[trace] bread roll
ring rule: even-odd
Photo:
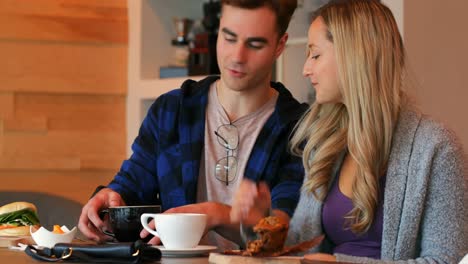
[[[17,211],[28,208],[35,212],[37,212],[37,209],[35,205],[31,203],[27,202],[13,202],[0,207],[0,215],[12,212]]]
[[[0,236],[25,236],[30,235],[30,226],[21,226],[17,227],[3,229],[0,229]]]

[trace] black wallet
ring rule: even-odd
[[[57,243],[54,247],[50,248],[37,249],[32,246],[26,246],[25,253],[37,260],[52,262],[79,262],[102,263],[141,263],[147,261],[157,261],[161,259],[161,251],[139,240],[131,243],[118,243],[97,245],[69,243]]]

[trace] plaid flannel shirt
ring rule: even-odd
[[[150,204],[161,203],[163,211],[170,208],[189,204],[196,203],[196,193],[202,150],[204,143],[205,121],[205,114],[210,85],[220,77],[212,76],[198,82],[191,80],[185,81],[180,89],[174,90],[158,97],[149,110],[140,128],[139,133],[132,146],[133,153],[129,159],[124,161],[119,172],[108,186],[120,194],[127,204]],[[307,105],[298,103],[282,84],[272,82],[272,86],[280,93],[274,111],[262,129],[256,141],[245,169],[244,176],[254,181],[266,181],[269,185],[271,190],[272,208],[282,210],[291,216],[297,204],[304,175],[304,171],[301,158],[293,156],[287,151],[289,136],[296,122],[307,108]]]

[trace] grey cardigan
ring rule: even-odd
[[[365,263],[384,263],[396,261],[400,263],[458,263],[468,251],[467,230],[467,208],[466,201],[467,176],[466,161],[462,147],[457,141],[453,133],[439,124],[431,120],[414,110],[405,110],[401,112],[395,133],[386,178],[386,185],[384,193],[384,209],[381,260],[339,254],[335,254],[337,261]],[[299,203],[291,220],[287,244],[293,244],[309,239],[322,233],[321,220],[321,210],[322,204],[314,198],[312,194],[302,191]],[[307,252],[326,251],[326,246]],[[335,169],[341,166],[336,164]]]

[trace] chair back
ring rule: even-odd
[[[41,225],[50,230],[52,229],[53,225],[65,225],[70,228],[77,226],[79,218],[83,205],[76,201],[63,197],[52,194],[39,192],[19,191],[0,191],[0,206],[13,202],[20,201],[29,202],[33,204],[37,207],[38,214]]]

